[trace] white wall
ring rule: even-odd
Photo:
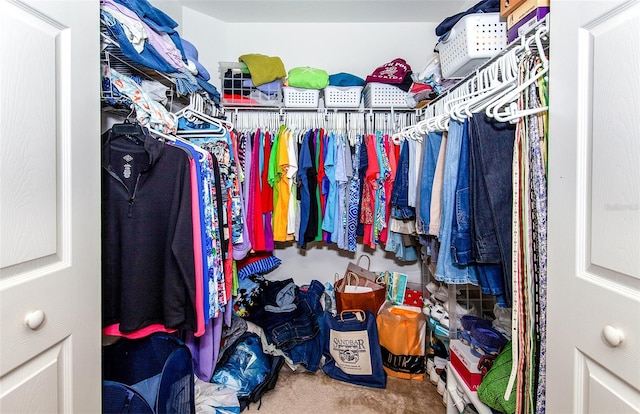
[[[323,69],[330,73],[348,72],[364,78],[379,66],[398,57],[404,58],[412,67],[415,72],[423,69],[432,53],[437,39],[434,32],[437,23],[270,23],[227,23],[185,7],[182,12],[183,25],[181,34],[198,48],[201,61],[212,75],[212,82],[216,87],[220,86],[218,75],[218,62],[236,62],[241,54],[256,53],[280,57],[287,70],[299,66],[309,66]]]
[[[280,57],[288,70],[297,66],[310,66],[325,69],[328,73],[349,72],[364,78],[377,67],[397,57],[402,57],[411,65],[414,71],[421,71],[431,55],[436,39],[434,32],[436,23],[228,23],[186,7],[182,8],[182,23],[181,34],[198,48],[200,61],[212,75],[211,83],[220,88],[218,62],[235,62],[240,55],[248,53],[258,53]],[[336,273],[343,275],[349,261],[355,261],[364,252],[372,258],[371,270],[392,270],[408,274],[410,282],[420,283],[420,265],[416,262],[407,264],[394,260],[394,255],[384,252],[384,244],[373,250],[359,245],[357,253],[349,253],[325,244],[310,244],[308,251],[291,244],[278,247],[274,255],[282,259],[282,265],[268,276],[273,279],[293,278],[299,286],[316,279],[322,282],[333,281]]]

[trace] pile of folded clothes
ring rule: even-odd
[[[271,105],[278,106],[282,99],[281,92],[283,80],[287,75],[283,62],[280,58],[258,54],[245,54],[238,58],[240,64],[229,67],[224,70],[222,82],[223,94],[223,103],[234,105]]]

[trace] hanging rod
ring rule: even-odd
[[[391,107],[379,108],[365,108],[361,107],[357,108],[349,107],[339,108],[341,107],[331,108],[307,108],[285,107],[263,106],[248,106],[224,106],[224,110],[230,112],[236,112],[248,110],[259,111],[274,111],[283,113],[286,112],[307,112],[330,113],[344,112],[359,113],[388,112],[392,111],[395,112],[414,112],[418,113],[422,108]]]
[[[470,80],[477,76],[479,72],[486,68],[503,56],[521,44],[517,41],[521,38],[525,38],[533,34],[542,26],[546,26],[548,31],[549,25],[550,12],[540,20],[531,26],[527,31],[527,32],[520,36],[510,43],[496,55],[478,67],[472,72],[465,77],[460,79],[455,85],[428,103],[428,104],[417,110],[420,111],[419,115],[423,116],[426,114],[426,110],[434,105]]]

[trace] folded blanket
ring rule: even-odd
[[[272,57],[260,54],[247,54],[239,56],[238,60],[246,64],[251,75],[251,77],[255,86],[259,86],[263,84],[271,82],[277,79],[285,78],[287,74],[283,63],[279,57]]]

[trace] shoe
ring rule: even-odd
[[[444,328],[449,329],[450,329],[450,321],[448,312],[445,312],[444,314],[439,321],[439,322]]]
[[[501,333],[492,328],[488,328],[474,327],[471,331],[470,339],[471,341],[471,353],[478,358],[485,356],[497,356],[501,349],[508,341]]]
[[[449,287],[444,285],[440,285],[438,289],[433,295],[434,298],[439,301],[444,303],[445,302],[449,299]],[[455,288],[456,296],[461,294],[460,290],[457,287]]]
[[[436,368],[434,367],[431,372],[430,376],[429,377],[430,382],[434,385],[437,385],[440,378]]]
[[[512,325],[511,320],[499,320],[497,319],[492,322],[492,327],[497,331],[504,335],[506,337],[510,339],[511,337]]]
[[[451,390],[448,392],[454,405],[459,413],[462,413],[465,408],[466,403],[462,396],[457,393],[459,392],[455,392]],[[458,390],[456,387],[456,391]]]
[[[434,327],[433,326],[434,333],[436,336],[442,339],[447,340],[449,339],[449,335],[450,333],[449,328],[444,327],[441,323],[436,323]]]
[[[475,316],[471,315],[464,315],[460,317],[463,329],[470,332],[477,327],[488,328],[491,326],[491,322],[489,320]]]
[[[437,356],[433,358],[434,364],[434,370],[437,371],[437,375],[441,375],[440,374],[446,367],[447,359],[445,358],[439,357]]]
[[[437,282],[433,281],[430,281],[425,287],[428,292],[432,295],[436,293],[438,290],[440,286]]]
[[[467,303],[462,302],[464,301],[455,301],[455,311],[458,318],[460,318],[465,315],[476,315],[476,310],[473,304]],[[443,303],[443,307],[447,312],[451,312],[450,307],[451,304],[449,300]]]
[[[442,305],[438,304],[437,304],[431,308],[430,315],[432,318],[439,322],[444,315],[445,311]]]
[[[431,371],[434,367],[435,366],[434,359],[432,358],[427,358],[426,370],[427,376],[429,376],[431,375]]]
[[[510,308],[502,308],[496,303],[493,308],[493,312],[496,319],[505,318],[503,319],[511,320],[512,316],[512,309]]]
[[[437,383],[437,393],[444,396],[446,388],[446,374],[447,376],[446,370],[443,370],[441,374]]]
[[[460,320],[462,328],[458,335],[461,342],[466,345],[471,346],[471,331],[475,328],[479,327],[484,328],[491,328],[491,323],[489,320],[471,315],[463,315]]]

